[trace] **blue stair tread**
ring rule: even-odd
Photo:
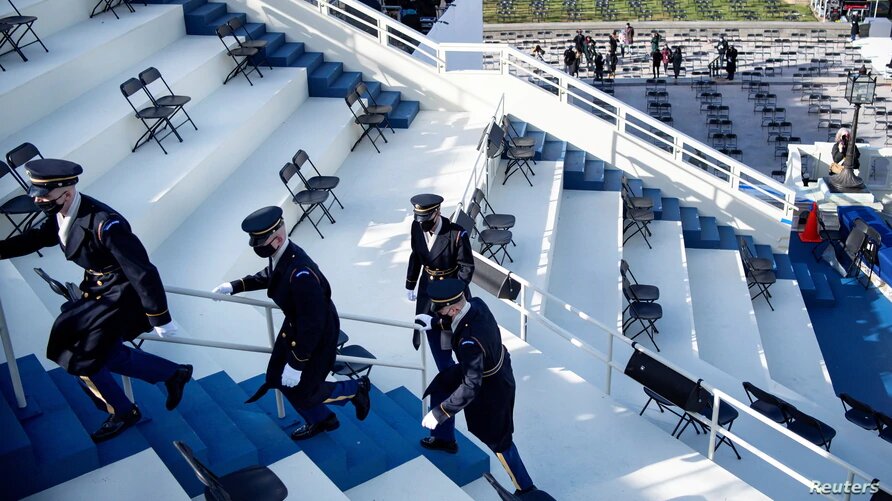
[[[700,216],[699,220],[700,224],[700,238],[701,242],[708,242],[718,244],[720,237],[715,217],[704,216]]]
[[[244,23],[247,19],[246,13],[227,12],[220,16],[211,20],[208,24],[208,27],[212,28],[212,34],[216,34],[216,28],[234,19],[241,19]]]
[[[388,116],[388,120],[394,128],[408,128],[420,110],[420,103],[417,101],[409,101],[401,100],[399,104]]]
[[[594,159],[592,160],[586,160],[584,167],[584,181],[590,182],[603,183],[605,176],[606,164],[603,160]]]
[[[835,298],[830,285],[826,277],[823,273],[813,273],[812,278],[815,284],[815,299],[824,302],[835,302]]]
[[[719,239],[719,246],[718,248],[726,250],[738,250],[737,236],[734,227],[723,225],[718,225]]]
[[[34,404],[43,411],[48,411],[68,407],[67,402],[47,374],[35,355],[31,354],[18,359],[18,367],[29,408]],[[0,388],[9,404],[15,406],[15,398],[8,370],[4,364],[4,370],[0,371]]]
[[[204,491],[204,486],[196,477],[193,470],[173,445],[172,440],[182,441],[190,446],[198,459],[206,465],[210,464],[207,446],[177,410],[169,411],[165,408],[166,394],[157,386],[136,379],[132,380],[135,399],[144,417],[137,425],[139,431],[151,445],[153,449],[188,494],[193,497]],[[184,401],[190,398],[191,387],[189,382],[185,390]]]
[[[776,269],[776,264],[774,261],[774,255],[770,246],[766,245],[755,245],[756,257],[765,259],[769,260],[772,264],[772,269]]]
[[[359,72],[343,72],[335,81],[332,85],[333,88],[341,88],[346,89],[351,91],[361,82],[362,78],[362,74]]]
[[[540,156],[535,159],[540,159],[545,147],[546,139],[546,133],[543,131],[527,131],[526,136],[534,138],[536,142],[534,148],[538,155]]]
[[[284,33],[276,32],[267,32],[258,38],[258,40],[266,41],[267,44],[264,50],[267,54],[272,55],[284,45],[286,39]]]
[[[50,377],[66,399],[85,430],[91,432],[99,428],[108,416],[108,414],[99,410],[85,394],[76,378],[60,368],[49,371]],[[113,440],[102,442],[96,445],[98,452],[100,464],[104,466],[125,458],[147,449],[151,446],[136,427],[132,427]]]
[[[800,262],[793,262],[792,266],[799,288],[804,292],[809,292],[814,293],[816,289],[815,283],[807,264]]]
[[[560,160],[564,152],[565,143],[562,141],[545,141],[544,148],[542,154],[542,159],[548,161],[553,161]]]
[[[526,134],[527,124],[526,122],[514,119],[511,119],[510,122],[511,127],[509,129],[508,137],[524,137]]]
[[[306,67],[308,72],[312,72],[314,70],[324,62],[324,57],[322,53],[316,52],[304,52],[291,63],[289,63],[289,66],[294,67]]]
[[[243,35],[245,31],[249,34],[251,38],[256,40],[262,38],[266,33],[266,25],[263,23],[255,23],[249,22],[244,25],[244,29],[239,29],[237,33],[239,35]]]
[[[374,81],[364,81],[367,88],[367,92],[360,96],[367,99],[370,96],[376,99],[377,103],[377,98],[380,94],[382,90],[382,86],[380,82]]]
[[[36,470],[36,461],[30,440],[11,407],[16,405],[11,404],[4,398],[0,398],[0,429],[4,430],[0,440],[0,465],[5,479],[23,479],[15,482],[6,481],[6,485],[10,486],[12,492],[4,493],[14,499],[20,497],[37,490],[36,486],[24,480],[28,473]],[[0,370],[7,371],[4,363]]]
[[[564,165],[564,172],[573,172],[583,174],[585,167],[585,152],[577,150],[574,150],[565,152]]]
[[[615,169],[605,169],[605,176],[603,188],[604,191],[620,191],[622,186],[621,179],[622,175],[622,171]]]
[[[749,235],[743,235],[741,238],[745,241],[749,249],[749,251],[752,255],[756,255],[756,245],[755,245],[753,237]]]
[[[384,454],[385,463],[383,467],[385,471],[399,466],[417,457],[417,453],[404,436],[388,424],[386,420],[379,415],[380,410],[376,408],[380,402],[379,398],[372,397],[372,410],[365,420],[360,422],[356,417],[354,408],[351,403],[344,406],[334,406],[330,407],[338,416],[341,423],[347,422],[352,423],[366,435],[372,441],[372,445]]]
[[[381,91],[375,98],[375,102],[379,105],[387,105],[393,108],[390,114],[393,114],[401,100],[401,96],[400,92],[394,91]]]
[[[460,451],[455,455],[444,454],[439,452],[423,450],[423,454],[435,464],[458,485],[462,486],[479,478],[485,472],[489,472],[489,456],[461,433],[456,431],[456,439]],[[412,433],[411,438],[428,436],[428,432],[419,425],[422,418],[421,413],[421,401],[405,387],[400,387],[390,391],[386,395],[395,403],[401,407],[414,425],[411,429],[406,429],[406,433]],[[459,472],[451,474],[448,470],[446,461],[456,461],[463,465]],[[443,456],[451,456],[451,458],[443,458]],[[455,477],[460,475],[460,479]]]
[[[653,208],[656,214],[661,213],[663,209],[662,204],[661,190],[654,188],[643,188],[643,196],[650,198],[653,202]]]
[[[282,66],[292,65],[294,62],[298,61],[300,57],[304,55],[304,43],[285,43],[278,48],[272,51],[269,55],[270,62],[275,65]]]
[[[258,464],[259,460],[257,449],[225,412],[200,385],[191,380],[185,391],[185,396],[177,408],[177,412],[182,416],[208,448],[209,466],[217,473],[221,475],[249,466]]]
[[[779,279],[794,279],[795,277],[791,260],[788,254],[774,254],[775,268],[776,277]]]
[[[214,3],[207,3],[201,6],[195,8],[186,14],[186,20],[195,19],[205,23],[220,16],[227,11],[226,4],[213,2]]]
[[[342,72],[327,86],[322,84],[322,80],[314,80],[310,88],[310,95],[318,97],[345,97],[354,90],[357,85],[361,82],[362,76],[360,72]]]
[[[311,83],[315,81],[324,82],[325,87],[331,85],[343,71],[343,64],[339,62],[325,62],[309,74],[309,79]]]
[[[672,197],[664,197],[662,200],[662,212],[661,219],[669,221],[680,221],[680,208],[679,199]]]
[[[692,207],[680,207],[680,214],[682,223],[683,231],[690,232],[700,232],[700,224],[699,213],[697,209]]]
[[[245,404],[248,396],[242,388],[224,372],[220,371],[197,381],[203,388],[224,411],[258,450],[260,464],[270,464],[300,451],[298,443],[292,440],[276,423],[273,419],[255,404]]]
[[[634,178],[628,178],[628,184],[632,192],[635,197],[640,197],[644,196],[643,193],[643,183],[640,179]]]

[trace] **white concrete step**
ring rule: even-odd
[[[85,474],[41,492],[25,498],[29,501],[53,501],[63,499],[70,501],[92,501],[121,499],[126,492],[126,499],[142,501],[159,500],[190,500],[188,496],[152,448],[147,449],[134,455]]]
[[[429,501],[460,501],[473,499],[446,476],[424,456],[420,456],[349,490],[344,494],[352,501],[372,501],[384,499],[423,499]]]
[[[54,306],[48,307],[35,292],[31,285],[26,281],[10,260],[0,260],[0,300],[3,306],[3,311],[16,357],[19,358],[31,353],[35,353],[47,368],[55,365],[45,359],[46,344],[50,329],[63,301],[59,296]],[[6,358],[4,353],[0,353],[0,361],[5,362]]]
[[[0,109],[4,109],[4,119],[0,124],[0,138],[4,138],[14,131],[26,126],[53,112],[61,106],[132,65],[132,61],[146,58],[186,34],[180,5],[151,5],[113,22],[97,18],[86,20],[44,39],[50,53],[35,53],[32,45],[31,58],[25,63],[15,54],[7,54],[1,61],[7,70],[0,81]]]
[[[164,142],[170,153],[166,156],[156,144],[146,144],[84,190],[96,196],[126,217],[150,253],[199,207],[205,203],[207,197],[219,186],[303,103],[307,96],[307,83],[304,69],[282,68],[270,72],[251,87],[246,81],[236,80],[222,87],[193,108],[190,114],[200,126],[199,132],[185,126],[179,130],[185,142],[179,144],[172,135]]]
[[[702,249],[686,249],[696,332],[700,358],[742,380],[766,382],[770,377],[756,318],[738,251]],[[756,302],[765,300],[760,297]]]
[[[15,0],[15,5],[24,16],[35,16],[39,18],[34,25],[34,29],[44,41],[53,34],[74,24],[88,19],[91,11],[96,2],[92,0]],[[45,53],[38,43],[22,50],[29,59],[32,55],[38,57]],[[7,1],[0,5],[0,18],[17,14]],[[34,39],[29,34],[22,42],[26,43]],[[47,46],[52,51],[53,47]],[[8,50],[8,45],[3,50]]]
[[[130,155],[133,144],[145,130],[142,124],[133,117],[133,112],[119,91],[120,84],[147,68],[154,66],[159,70],[177,94],[192,96],[192,101],[186,107],[187,112],[191,112],[199,102],[220,87],[232,64],[219,41],[211,37],[186,36],[178,39],[140,62],[135,63],[34,123],[12,133],[0,142],[0,153],[4,154],[25,142],[32,142],[46,157],[65,158],[79,163],[86,168],[80,183],[82,189],[103,175],[115,165]],[[18,192],[20,188],[8,176],[0,181],[0,200]],[[148,102],[144,95],[136,95],[134,100],[135,104]],[[184,133],[194,130],[187,124],[180,131]],[[196,124],[201,127],[201,117],[194,117]],[[183,118],[179,113],[175,118],[177,125]],[[158,148],[153,144],[144,148]]]
[[[322,501],[344,501],[348,499],[303,451],[273,463],[269,467],[282,481],[288,489],[289,498],[299,498],[306,494],[311,494],[312,499]]]

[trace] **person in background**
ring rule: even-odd
[[[737,57],[738,53],[736,47],[732,45],[728,49],[725,55],[726,57],[726,70],[728,75],[728,79],[733,81],[736,70],[737,64]]]
[[[604,67],[604,63],[605,63],[603,55],[601,52],[596,51],[594,59],[595,71],[595,79],[599,81],[603,81]]]
[[[573,65],[573,69],[572,76],[579,78],[579,70],[582,62],[583,56],[584,58],[582,51],[577,48],[574,52],[575,59]]]
[[[582,32],[582,30],[577,30],[575,37],[573,39],[574,46],[577,51],[582,51],[585,41],[585,36]]]
[[[857,36],[859,35],[859,16],[857,12],[853,12],[850,16],[851,24],[851,41],[855,41]]]
[[[728,47],[728,43],[723,34],[721,34],[719,40],[716,45],[716,48],[718,52],[719,60],[720,64],[724,64],[725,60],[725,55],[727,51]]]
[[[620,51],[621,57],[625,57],[626,48],[629,44],[628,33],[624,30],[620,32]]]
[[[584,47],[584,52],[587,64],[587,67],[589,72],[593,71],[593,65],[595,49],[595,44],[590,36],[586,36]]]
[[[652,74],[653,78],[659,78],[660,74],[660,65],[662,61],[662,56],[660,50],[655,50],[651,52],[652,66]]]
[[[540,45],[537,44],[534,48],[531,55],[536,59],[544,62],[544,57],[545,53],[544,49],[542,49]]]
[[[680,47],[676,46],[672,55],[672,61],[674,76],[676,82],[681,70],[683,57]]]
[[[660,35],[658,32],[654,31],[652,35],[651,42],[651,48],[650,52],[652,53],[655,51],[659,51],[659,46],[661,39]]]
[[[608,52],[610,56],[616,54],[618,47],[617,32],[612,32],[608,38]]]
[[[851,140],[851,135],[849,129],[845,128],[840,128],[835,135],[835,142],[832,148],[831,152],[833,163],[842,168],[846,167],[847,156],[849,147],[854,148],[853,165],[853,169],[858,170],[860,167],[860,152],[855,144],[850,144]],[[835,170],[831,163],[830,175],[836,174],[842,169],[836,168]]]
[[[626,26],[625,30],[626,38],[628,42],[628,43],[631,55],[631,47],[634,42],[634,38],[635,32],[634,28],[629,24],[631,23],[627,23]]]
[[[615,75],[618,63],[618,58],[616,52],[612,52],[609,56],[609,61],[608,72],[610,78],[615,78]]]
[[[668,68],[670,61],[672,52],[669,46],[665,45],[661,52],[661,57],[663,68],[664,75],[668,76]]]
[[[565,72],[572,75],[574,69],[576,58],[576,54],[575,50],[572,46],[568,46],[563,55],[564,69]]]

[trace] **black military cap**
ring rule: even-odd
[[[245,218],[241,225],[242,230],[249,234],[249,245],[253,247],[261,244],[268,239],[270,235],[284,224],[283,215],[283,210],[275,206],[269,206],[257,210]]]
[[[457,303],[464,297],[464,293],[466,286],[465,282],[454,278],[434,281],[428,284],[427,288],[427,292],[431,300],[431,310],[435,312],[440,310],[445,307],[453,305]]]
[[[421,222],[431,219],[440,206],[444,199],[441,196],[433,194],[420,194],[411,198],[411,202],[413,206],[415,221]]]
[[[36,159],[26,163],[25,168],[30,179],[31,185],[28,193],[30,197],[42,197],[47,195],[51,191],[56,188],[73,185],[78,182],[78,176],[83,173],[83,168],[79,164],[69,161],[61,159]]]

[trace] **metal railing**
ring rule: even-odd
[[[328,18],[333,17],[376,40],[380,44],[410,53],[419,61],[440,74],[451,72],[447,64],[450,54],[478,53],[484,56],[484,68],[481,72],[511,76],[535,85],[552,94],[557,101],[569,104],[587,113],[592,117],[610,123],[620,135],[654,152],[685,171],[713,183],[724,184],[734,196],[753,202],[765,216],[791,225],[795,209],[795,191],[766,175],[663,123],[582,81],[544,63],[505,44],[461,43],[439,43],[355,0],[334,0],[330,2],[310,0],[319,14]]]

